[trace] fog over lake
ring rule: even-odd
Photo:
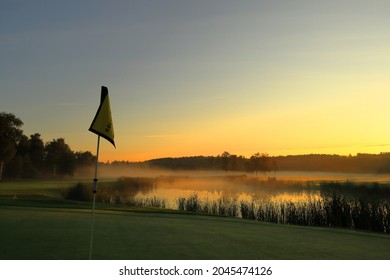
[[[307,183],[311,183],[311,187],[317,183],[326,181],[349,182],[379,182],[381,183],[390,182],[390,174],[346,173],[322,172],[303,172],[279,171],[255,174],[251,174],[239,172],[209,171],[177,171],[158,169],[141,169],[129,168],[124,170],[112,169],[102,171],[102,176],[111,177],[136,177],[157,178],[153,187],[139,192],[133,197],[138,198],[156,198],[165,200],[167,208],[177,209],[177,200],[181,197],[188,197],[195,194],[202,200],[216,200],[222,198],[234,199],[238,201],[249,201],[263,199],[271,200],[275,201],[280,200],[296,200],[318,199],[318,191],[312,188],[307,188]]]

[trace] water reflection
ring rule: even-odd
[[[137,192],[135,198],[143,199],[153,197],[157,197],[164,200],[168,208],[177,209],[177,203],[179,198],[193,196],[195,193],[199,199],[203,201],[208,200],[210,201],[224,198],[247,202],[267,199],[272,201],[285,200],[299,201],[300,200],[315,199],[319,196],[318,192],[308,187],[303,182],[287,181],[281,181],[271,178],[264,179],[257,177],[241,175],[239,176],[223,176],[201,177],[174,177],[172,176],[155,178],[153,187],[141,192]]]
[[[315,226],[336,226],[386,232],[390,232],[390,185],[376,182],[369,183],[357,181],[328,181],[308,180],[304,181],[292,180],[280,180],[272,177],[264,178],[252,176],[238,175],[240,176],[177,177],[173,176],[150,178],[122,178],[108,195],[115,198],[115,202],[131,205],[160,207],[203,213],[232,216],[269,222]]]

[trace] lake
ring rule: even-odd
[[[310,172],[270,172],[266,174],[255,175],[251,174],[216,172],[210,172],[206,171],[200,172],[167,172],[162,171],[155,182],[154,187],[136,194],[135,198],[144,199],[156,198],[164,200],[167,208],[177,209],[178,201],[179,198],[186,198],[195,195],[202,201],[215,201],[221,198],[249,202],[255,200],[269,200],[273,201],[286,200],[297,201],[306,200],[317,200],[319,197],[319,192],[312,186],[317,183],[325,181],[340,182],[376,182],[385,183],[390,182],[390,174],[366,174],[344,173]],[[158,175],[153,172],[153,176]]]
[[[260,175],[219,172],[177,172],[161,171],[152,173],[144,172],[127,173],[125,177],[120,177],[116,182],[108,181],[106,186],[101,186],[98,198],[99,202],[127,205],[168,208],[177,210],[216,215],[222,215],[275,223],[330,227],[342,227],[389,233],[390,229],[390,174],[357,174],[310,172],[274,172]]]

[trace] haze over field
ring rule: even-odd
[[[390,148],[389,112],[390,44],[390,3],[386,1],[308,1],[304,0],[292,1],[184,1],[178,0],[156,1],[7,1],[0,6],[0,53],[2,60],[0,67],[1,98],[0,111],[11,112],[25,121],[24,130],[26,135],[38,132],[47,140],[63,136],[74,150],[95,151],[96,136],[87,131],[99,103],[101,84],[109,88],[117,149],[105,142],[101,147],[100,160],[119,160],[140,161],[153,158],[195,155],[217,155],[225,151],[248,157],[257,152],[276,155],[320,153],[352,154],[388,152]]]

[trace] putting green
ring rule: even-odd
[[[107,210],[98,210],[96,214],[93,254],[93,259],[302,259],[390,259],[390,236],[376,233],[356,232],[351,230],[294,226],[263,223],[233,218],[173,213],[119,211]],[[92,219],[91,210],[85,209],[76,209],[9,206],[2,205],[0,209],[0,259],[87,259],[89,255],[89,248]]]

